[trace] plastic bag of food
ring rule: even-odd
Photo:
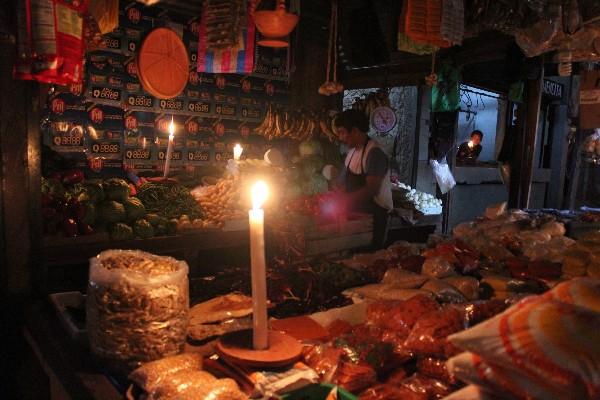
[[[466,301],[466,299],[456,288],[449,284],[439,279],[429,279],[421,288],[421,290],[426,290],[432,292],[435,296],[436,300],[442,303],[461,303]]]
[[[431,258],[427,258],[424,263],[422,269],[422,273],[430,277],[439,278],[443,278],[456,275],[454,267],[449,261],[441,257],[433,257]]]
[[[383,284],[372,284],[350,289],[343,292],[343,294],[351,296],[356,295],[360,297],[375,300],[406,300],[418,295],[424,295],[432,297],[431,292],[415,289],[405,289],[397,288],[391,285]]]
[[[463,318],[459,312],[454,308],[448,306],[436,311],[428,313],[418,319],[406,340],[404,345],[406,349],[420,356],[447,357],[454,355],[458,352],[455,346],[447,341],[447,336],[463,329]]]
[[[442,280],[455,288],[468,300],[476,300],[479,295],[479,282],[476,278],[472,277],[464,276],[459,276],[455,277],[447,277]]]
[[[555,300],[585,308],[600,313],[600,279],[582,278],[577,278],[561,283],[542,296],[545,298]]]
[[[408,389],[416,393],[426,395],[428,399],[440,399],[450,394],[454,389],[452,386],[437,379],[427,377],[417,373],[401,382],[401,387]]]
[[[359,400],[428,400],[428,396],[424,393],[418,393],[404,387],[387,384],[379,384],[367,389],[359,395]]]
[[[179,385],[162,388],[156,391],[156,394],[148,397],[148,400],[156,399],[165,400],[246,400],[248,397],[240,391],[238,386],[234,380],[227,378],[221,379],[208,383],[200,379],[190,377],[190,381],[182,381]]]
[[[575,248],[572,248],[567,251],[564,256],[563,264],[562,269],[563,276],[567,277],[571,277],[584,276],[587,272],[587,266],[590,260],[590,253],[586,251]],[[579,242],[576,246],[579,247]]]
[[[107,250],[90,260],[89,277],[86,306],[87,320],[87,330],[92,354],[116,372],[127,374],[144,362],[155,360],[180,353],[183,349],[185,341],[189,308],[188,267],[186,263],[170,257],[163,257],[140,251],[128,250]]]
[[[551,386],[555,391],[569,393],[576,399],[597,398],[600,394],[600,342],[598,334],[600,330],[600,314],[584,308],[560,302],[535,297],[521,301],[503,313],[468,330],[448,336],[448,341],[461,348],[475,353],[499,367],[513,370],[528,377],[534,384]]]
[[[424,376],[436,379],[452,384],[456,383],[454,377],[451,377],[446,366],[446,359],[435,358],[427,357],[417,359],[416,369],[419,373]]]
[[[421,274],[422,266],[425,260],[425,257],[418,255],[410,255],[412,256],[405,257],[401,259],[397,262],[398,267],[404,270],[413,272],[417,274]]]
[[[475,354],[468,352],[464,352],[448,360],[447,365],[448,369],[452,375],[461,380],[468,383],[475,384],[483,388],[488,392],[497,394],[503,398],[514,399],[562,399],[566,400],[572,398],[569,393],[561,391],[557,391],[549,387],[542,382],[531,381],[525,374],[509,369],[504,369],[489,363],[488,363]]]
[[[398,288],[409,289],[415,289],[420,287],[429,279],[427,276],[418,274],[398,268],[393,268],[387,270],[383,277],[382,282],[383,283],[392,285]]]
[[[587,265],[586,271],[588,276],[592,278],[596,278],[596,279],[600,278],[600,254],[591,254],[589,263]]]
[[[367,311],[367,320],[372,324],[396,331],[407,336],[410,331],[419,318],[428,313],[439,309],[439,304],[429,296],[417,295],[405,301],[393,302],[394,301],[376,302],[369,305]]]
[[[470,303],[458,304],[452,306],[459,311],[463,317],[464,326],[467,327],[473,326],[481,322],[491,318],[504,311],[508,306],[505,300],[494,299],[490,300],[485,300],[475,301]]]
[[[128,378],[141,388],[147,392],[153,391],[166,377],[183,370],[198,370],[202,368],[202,355],[198,353],[187,353],[179,355],[172,356],[146,363],[132,372]]]
[[[169,375],[164,378],[157,387],[148,392],[148,399],[176,399],[182,392],[187,391],[189,387],[197,387],[210,385],[218,380],[211,374],[205,371],[198,370],[184,369]]]
[[[303,359],[305,363],[315,371],[324,382],[331,382],[337,370],[340,359],[343,353],[341,349],[328,345],[322,344],[324,345],[317,345],[306,348],[303,353]]]
[[[337,370],[334,382],[336,384],[351,392],[359,392],[373,385],[377,382],[377,377],[375,369],[369,364],[365,362],[352,363],[354,362],[341,361]]]
[[[485,217],[491,220],[494,220],[506,215],[507,207],[507,202],[504,202],[496,204],[487,207],[484,213]]]

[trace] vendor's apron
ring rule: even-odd
[[[384,246],[387,238],[388,223],[389,211],[375,203],[372,198],[368,203],[359,206],[354,211],[373,214],[373,239],[371,244],[373,249],[379,249]],[[357,191],[366,186],[366,181],[367,175],[363,168],[363,163],[367,148],[368,140],[362,151],[360,163],[360,173],[355,173],[351,171],[350,166],[356,150],[354,150],[346,167],[345,189],[347,193],[352,193]]]

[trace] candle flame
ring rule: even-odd
[[[469,141],[468,143],[468,147],[471,148],[473,148],[474,144],[473,141]]]
[[[252,201],[253,209],[256,210],[260,209],[263,204],[266,200],[268,196],[268,187],[264,181],[257,181],[252,188]]]
[[[173,117],[172,115],[171,121],[169,125],[169,138],[173,140],[175,129]]]
[[[238,143],[234,146],[233,150],[234,154],[234,160],[239,160],[243,151],[243,150],[242,146]]]

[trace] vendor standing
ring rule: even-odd
[[[339,138],[349,149],[343,168],[338,179],[338,183],[344,198],[344,204],[347,210],[352,211],[369,213],[373,215],[373,238],[372,247],[376,249],[381,248],[386,244],[389,213],[393,207],[389,170],[389,159],[379,145],[367,135],[369,128],[369,120],[365,114],[357,110],[347,110],[338,115],[335,122]]]
[[[457,161],[468,162],[475,162],[481,152],[482,148],[481,144],[483,137],[483,133],[479,130],[474,130],[470,136],[470,141],[462,143],[459,147],[458,152],[456,157]]]

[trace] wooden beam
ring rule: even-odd
[[[542,88],[544,76],[544,72],[543,63],[541,63],[540,73],[537,79],[528,81],[527,92],[527,106],[525,120],[524,142],[522,164],[521,169],[521,177],[519,187],[519,197],[518,208],[528,208],[530,204],[534,165],[535,147],[538,130],[542,93]]]

